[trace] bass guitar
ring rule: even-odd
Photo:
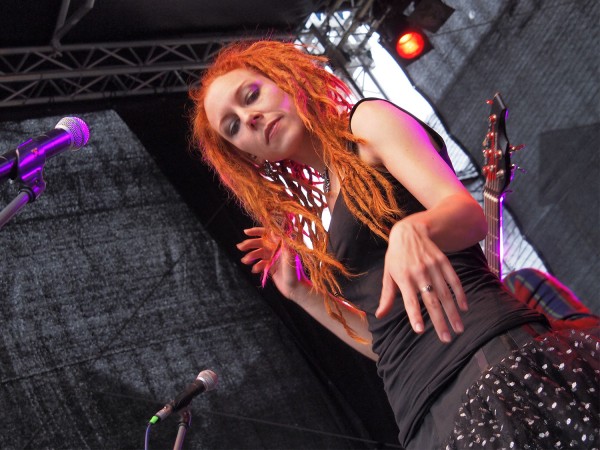
[[[508,290],[523,303],[545,315],[554,329],[583,329],[599,325],[600,318],[592,313],[571,290],[554,277],[538,270],[525,268],[510,273],[504,278],[502,270],[503,260],[502,218],[503,212],[503,200],[514,174],[516,166],[511,163],[511,154],[521,149],[523,145],[514,147],[509,144],[506,132],[506,122],[508,110],[498,92],[489,103],[491,107],[488,123],[488,130],[483,145],[485,164],[482,170],[485,176],[484,195],[484,208],[488,229],[484,245],[484,252],[491,270],[501,279]]]

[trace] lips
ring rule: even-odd
[[[278,118],[272,121],[266,126],[264,131],[266,144],[268,145],[272,137],[275,133],[277,129],[277,125],[279,121],[282,118]]]

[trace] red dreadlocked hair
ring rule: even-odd
[[[351,213],[376,234],[387,241],[391,225],[402,215],[393,195],[392,186],[381,173],[364,163],[350,148],[361,141],[350,132],[349,115],[351,108],[349,88],[338,78],[325,69],[326,58],[308,54],[293,44],[267,40],[254,42],[242,42],[231,45],[222,50],[211,67],[204,73],[199,86],[189,92],[195,105],[192,121],[194,139],[200,146],[203,159],[211,166],[249,214],[266,229],[267,233],[280,239],[281,244],[299,256],[306,274],[311,281],[314,289],[325,296],[327,312],[342,323],[350,335],[356,337],[343,318],[340,308],[341,299],[335,299],[340,290],[336,275],[352,276],[344,266],[327,252],[327,234],[321,220],[321,215],[326,203],[321,191],[314,186],[319,184],[313,169],[288,160],[271,163],[272,171],[265,172],[219,135],[209,124],[204,104],[207,89],[216,78],[238,68],[254,71],[270,79],[291,97],[305,126],[322,144],[324,162],[330,171],[335,171],[341,182],[341,193]],[[310,240],[312,248],[306,245],[305,238]]]

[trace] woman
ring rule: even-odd
[[[478,244],[487,231],[483,211],[455,177],[442,140],[432,129],[389,102],[371,99],[350,105],[348,87],[323,68],[324,58],[308,55],[291,44],[265,41],[233,45],[222,52],[191,95],[195,104],[193,132],[207,162],[260,226],[245,231],[249,237],[237,246],[246,254],[242,259],[256,273],[270,274],[278,289],[350,345],[375,360],[400,430],[399,440],[406,448],[468,448],[469,444],[523,448],[549,448],[576,440],[590,442],[598,431],[593,422],[598,366],[593,357],[564,369],[562,355],[576,345],[580,356],[597,351],[595,338],[587,333],[566,336],[550,335],[544,318],[511,297],[489,271]],[[328,232],[320,217],[327,207],[332,214]]]

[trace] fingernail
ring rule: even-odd
[[[454,328],[457,333],[461,333],[465,330],[464,329],[462,322],[457,322],[454,324]]]
[[[451,337],[449,332],[443,332],[442,335],[442,341],[448,343],[451,341]]]
[[[421,323],[416,323],[414,327],[415,332],[420,333],[422,333],[424,330],[423,324]]]

